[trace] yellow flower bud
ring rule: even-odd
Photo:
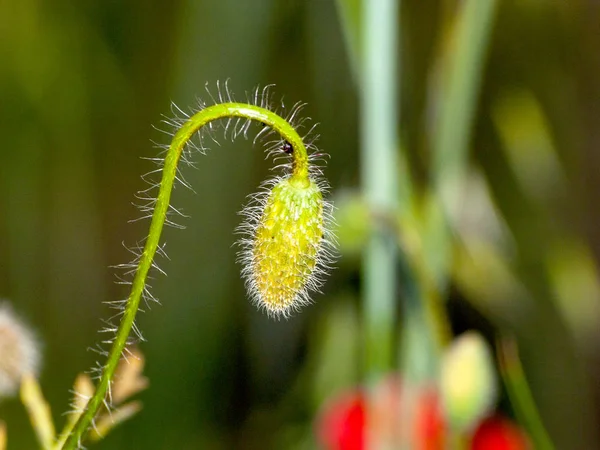
[[[239,260],[245,265],[241,272],[245,275],[251,297],[260,306],[265,308],[269,314],[286,316],[293,310],[310,302],[309,291],[318,289],[321,283],[319,276],[327,267],[327,261],[330,255],[326,248],[327,225],[330,207],[323,199],[322,190],[316,182],[308,178],[286,177],[275,181],[272,188],[267,190],[265,195],[256,198],[258,205],[247,209],[243,212],[249,219],[241,228],[250,234],[250,239],[241,242],[245,247]]]
[[[469,430],[491,411],[495,404],[497,396],[496,375],[490,348],[482,336],[474,331],[469,331],[456,338],[444,355],[442,362],[440,385],[440,390],[446,415],[455,430]]]

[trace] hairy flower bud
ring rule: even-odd
[[[12,395],[16,392],[20,384],[22,376],[26,374],[36,375],[39,367],[40,357],[37,343],[31,331],[17,318],[8,304],[4,303],[0,303],[0,397]]]
[[[287,315],[290,311],[310,301],[308,294],[309,290],[317,290],[320,284],[319,276],[326,267],[327,252],[324,248],[327,231],[328,205],[323,199],[322,192],[317,183],[310,179],[298,179],[288,177],[275,181],[273,187],[262,196],[256,198],[258,205],[245,210],[248,220],[243,228],[251,235],[249,240],[244,241],[245,249],[242,253],[241,261],[244,265],[242,272],[246,276],[248,288],[253,299],[270,313]]]

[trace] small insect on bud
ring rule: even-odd
[[[13,395],[17,390],[21,382],[22,377],[26,374],[37,375],[40,359],[38,347],[36,340],[30,330],[17,318],[8,304],[4,303],[0,303],[0,397]]]
[[[251,297],[271,315],[287,315],[290,311],[310,302],[308,291],[318,289],[320,282],[319,277],[326,265],[327,252],[324,248],[326,231],[324,218],[327,214],[328,205],[324,202],[321,190],[316,182],[308,178],[302,179],[288,177],[277,180],[265,197],[259,199],[254,211],[250,208],[245,212],[249,219],[245,228],[251,235],[242,254],[241,261],[244,265],[243,273],[246,277]]]

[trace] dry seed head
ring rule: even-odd
[[[9,396],[15,394],[20,384],[22,376],[26,374],[37,375],[40,361],[40,356],[37,342],[32,333],[15,315],[10,307],[7,303],[0,303],[0,397]]]
[[[296,179],[292,176],[273,181],[272,188],[262,195],[255,198],[257,205],[245,209],[243,213],[248,217],[241,229],[250,234],[250,239],[241,242],[244,246],[240,260],[244,266],[243,270],[252,299],[261,307],[265,308],[269,314],[287,316],[292,311],[309,302],[309,291],[317,290],[321,284],[320,276],[327,269],[328,255],[327,243],[329,215],[330,205],[323,200],[322,190],[317,183],[311,179]]]

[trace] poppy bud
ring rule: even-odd
[[[444,355],[442,363],[440,386],[440,391],[445,412],[452,427],[458,431],[472,429],[481,419],[487,415],[494,406],[496,399],[496,377],[490,349],[487,343],[479,333],[471,331],[459,336],[451,345]]]
[[[310,302],[309,291],[318,289],[321,283],[319,277],[326,267],[328,256],[325,246],[327,204],[323,201],[322,191],[316,182],[311,179],[297,179],[293,177],[278,179],[271,189],[266,191],[266,196],[256,198],[258,206],[248,208],[243,213],[249,218],[243,228],[251,235],[249,240],[243,242],[246,248],[242,253],[240,260],[244,266],[242,271],[246,278],[250,294],[254,301],[273,315],[287,315],[290,311]]]

